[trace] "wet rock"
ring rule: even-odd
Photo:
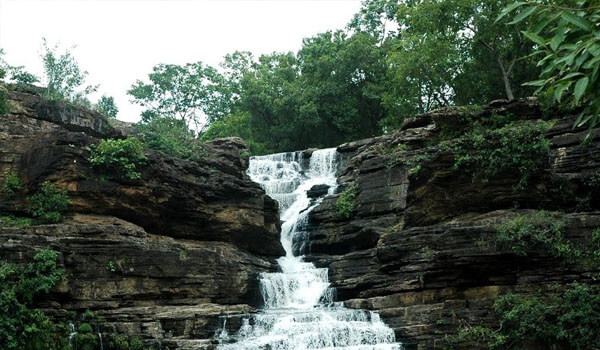
[[[314,199],[323,196],[327,194],[330,187],[331,186],[329,186],[325,184],[317,184],[319,185],[314,185],[307,193],[308,198]]]

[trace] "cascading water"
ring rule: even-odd
[[[403,347],[395,341],[394,332],[381,321],[378,314],[370,311],[347,309],[342,304],[334,302],[334,290],[330,286],[327,269],[315,267],[312,263],[304,262],[302,257],[293,255],[305,242],[303,233],[309,212],[321,202],[323,197],[310,199],[307,192],[316,185],[329,185],[328,194],[332,194],[336,187],[337,152],[334,148],[314,151],[307,163],[303,158],[303,152],[283,153],[251,158],[248,173],[252,180],[260,184],[268,195],[279,202],[282,222],[281,242],[287,254],[277,260],[282,272],[272,273],[261,273],[260,286],[265,306],[261,312],[244,317],[241,328],[235,335],[230,336],[225,327],[227,319],[223,320],[224,328],[217,333],[220,341],[219,349],[228,350],[264,349],[273,350],[293,350],[314,349],[399,350]]]

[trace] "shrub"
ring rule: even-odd
[[[355,200],[357,193],[357,186],[355,185],[345,189],[340,195],[336,202],[336,214],[338,218],[350,218],[353,214],[356,209],[356,205]]]
[[[45,181],[42,185],[42,189],[32,196],[28,197],[29,205],[29,212],[35,217],[41,218],[42,222],[59,223],[63,218],[63,214],[68,208],[70,204],[70,201],[66,190],[56,188],[56,186],[49,181]]]
[[[494,242],[497,247],[510,250],[514,253],[520,256],[527,256],[528,252],[534,249],[542,249],[550,254],[554,257],[563,259],[568,262],[573,262],[582,255],[582,251],[565,239],[564,232],[565,223],[557,219],[548,213],[544,212],[540,212],[530,215],[518,216],[502,224],[497,227],[497,232]]]
[[[23,349],[40,350],[59,350],[66,349],[68,345],[67,336],[67,329],[64,325],[53,323],[42,311],[31,308],[34,298],[46,293],[63,280],[65,271],[57,267],[58,254],[50,250],[43,250],[35,255],[32,262],[26,265],[17,265],[5,263],[0,266],[0,348],[6,350],[19,350]]]
[[[31,218],[17,217],[10,215],[6,215],[8,216],[0,216],[0,227],[6,226],[7,227],[27,227],[31,226],[32,222]]]
[[[99,340],[98,335],[94,333],[91,325],[87,323],[81,323],[78,328],[77,333],[73,336],[72,341],[76,349],[85,350],[96,350],[99,344]]]
[[[125,335],[109,335],[106,346],[106,350],[144,350],[145,348],[143,342],[139,338],[133,337],[129,337]]]
[[[136,125],[138,135],[141,139],[148,147],[162,152],[173,157],[196,161],[207,154],[200,142],[193,137],[193,133],[189,131],[184,121],[164,117],[162,118],[154,118],[144,123],[140,123]]]
[[[531,176],[545,169],[549,163],[549,141],[543,136],[551,125],[545,122],[521,121],[496,129],[492,129],[481,127],[477,127],[456,140],[454,144],[446,144],[442,147],[454,151],[455,155],[454,170],[462,170],[473,175],[473,180],[479,180],[486,182],[493,176],[503,173],[515,173],[520,177],[513,189],[520,189],[526,186]]]
[[[103,140],[96,146],[91,147],[91,154],[89,158],[90,163],[95,167],[101,169],[108,176],[115,176],[118,178],[125,178],[133,180],[141,178],[141,173],[137,171],[138,167],[146,162],[147,159],[144,153],[144,145],[139,139],[130,137],[126,139],[113,139]]]
[[[114,98],[110,96],[103,95],[98,101],[95,107],[98,112],[112,118],[116,118],[118,113],[118,108],[115,103]]]
[[[540,293],[530,296],[521,296],[510,294],[498,297],[494,305],[494,310],[500,318],[500,327],[496,330],[481,326],[469,327],[463,327],[457,336],[445,338],[453,345],[459,342],[467,341],[487,344],[489,349],[528,349],[530,345],[534,344],[540,348],[549,349],[559,348],[563,349],[586,350],[597,349],[600,341],[600,295],[597,289],[581,284],[575,283],[565,290],[548,295]]]
[[[513,295],[508,295],[498,298],[494,306],[495,311],[501,315],[501,323],[503,338],[499,345],[510,344],[516,342],[522,344],[529,342],[541,345],[551,345],[564,344],[570,349],[585,350],[597,348],[600,341],[600,296],[597,291],[588,286],[581,284],[575,284],[565,291],[548,297],[541,294],[528,297],[521,297]]]
[[[13,198],[21,189],[22,185],[19,177],[13,173],[8,173],[4,179],[2,183],[1,190],[4,197],[8,199]]]

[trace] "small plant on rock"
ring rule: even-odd
[[[338,199],[336,203],[336,214],[338,218],[348,218],[352,217],[357,206],[356,205],[355,200],[357,193],[357,188],[359,188],[355,185],[350,187],[349,187],[342,192]]]
[[[510,124],[497,129],[492,129],[481,127],[476,128],[458,139],[452,144],[448,143],[442,144],[443,149],[452,150],[455,155],[455,161],[453,167],[455,171],[461,170],[471,174],[474,180],[486,182],[495,176],[505,173],[513,173],[518,175],[519,179],[513,188],[516,190],[524,188],[534,174],[543,172],[549,163],[550,142],[546,139],[544,135],[551,125],[546,122],[521,121]]]
[[[532,249],[542,249],[550,254],[554,257],[563,259],[568,262],[573,262],[582,255],[582,251],[566,239],[564,232],[565,223],[557,219],[550,214],[545,212],[541,212],[530,215],[518,216],[502,224],[497,227],[497,234],[494,242],[497,247],[510,250],[517,255],[522,256],[527,256]]]
[[[11,199],[20,191],[22,187],[20,179],[16,174],[12,173],[8,173],[4,179],[1,187],[2,195],[7,199]]]
[[[52,183],[46,180],[42,185],[42,189],[35,194],[27,198],[29,202],[29,211],[31,215],[40,219],[42,222],[57,223],[62,221],[64,212],[68,209],[70,202],[66,189],[59,189]]]
[[[7,215],[5,216],[0,216],[0,227],[27,227],[31,226],[32,222],[33,221],[29,218],[20,217],[16,217],[12,215]]]
[[[131,137],[123,140],[117,139],[112,139],[102,140],[98,145],[91,148],[91,154],[89,158],[90,163],[95,167],[101,169],[108,176],[114,176],[118,178],[124,178],[132,180],[139,179],[142,174],[138,171],[138,167],[145,163],[147,158],[144,152],[144,144],[136,138]]]

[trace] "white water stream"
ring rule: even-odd
[[[302,256],[294,256],[294,248],[303,244],[303,234],[309,212],[321,202],[322,198],[309,199],[307,192],[315,185],[324,184],[329,186],[328,194],[332,194],[336,187],[337,153],[334,148],[313,151],[305,170],[301,152],[283,153],[251,158],[248,173],[252,180],[260,184],[268,195],[278,201],[282,222],[281,242],[287,254],[277,260],[282,272],[272,273],[261,273],[260,286],[265,306],[259,313],[244,317],[241,329],[234,335],[228,335],[225,324],[219,334],[220,345],[217,349],[232,350],[266,349],[271,350],[299,350],[310,349],[399,350],[403,347],[396,342],[394,332],[381,321],[377,313],[365,310],[346,309],[341,303],[334,302],[334,290],[330,286],[327,269],[315,267],[312,263],[304,262]]]

